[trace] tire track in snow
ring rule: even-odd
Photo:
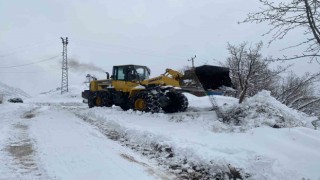
[[[39,142],[39,149],[46,154],[41,158],[47,160],[48,174],[67,179],[74,179],[73,177],[89,176],[91,172],[97,172],[99,176],[93,176],[93,179],[107,179],[113,176],[118,177],[126,177],[126,179],[137,179],[137,177],[144,179],[147,177],[159,179],[170,179],[167,174],[160,172],[147,164],[143,163],[144,159],[137,160],[127,154],[134,155],[132,151],[125,150],[121,145],[119,147],[113,146],[118,144],[108,139],[94,127],[80,119],[64,106],[52,105],[43,105],[42,108],[43,113],[35,119],[35,123],[32,126],[32,133]],[[135,171],[141,168],[143,173],[137,176]],[[33,130],[39,127],[45,127],[35,133]],[[40,137],[38,136],[46,132],[48,132],[47,136]],[[75,110],[76,108],[72,105],[67,107]],[[49,145],[55,147],[47,149]],[[105,153],[104,148],[109,148]],[[48,143],[47,139],[51,139],[50,143]],[[45,124],[49,124],[49,126],[44,126]],[[62,140],[60,137],[66,137]],[[135,158],[140,159],[140,157]]]
[[[37,154],[35,147],[35,140],[31,139],[29,135],[29,122],[35,115],[35,111],[39,108],[34,108],[25,112],[19,117],[11,117],[13,122],[11,125],[11,129],[10,133],[9,142],[5,149],[8,154],[7,165],[10,170],[11,168],[12,174],[9,176],[15,176],[16,179],[50,179],[45,175],[45,171],[41,168],[36,158]]]
[[[157,137],[152,138],[143,143],[139,142],[142,138],[148,139],[153,134],[148,134],[142,135],[137,132],[133,132],[135,137],[128,135],[128,130],[115,122],[112,122],[102,118],[103,117],[92,117],[73,108],[68,109],[77,116],[82,119],[86,122],[98,128],[99,131],[105,135],[110,139],[120,142],[122,145],[132,149],[137,152],[147,157],[152,160],[155,160],[159,167],[161,167],[170,173],[175,175],[179,179],[216,179],[218,180],[242,178],[239,174],[239,171],[231,171],[227,164],[217,164],[213,159],[209,164],[201,162],[194,162],[187,157],[181,154],[168,144],[161,142],[161,138],[156,141]],[[242,172],[245,176],[245,178],[249,178],[251,176],[249,174]],[[171,117],[175,119],[176,114]],[[195,115],[199,113],[192,113],[190,114]],[[141,139],[137,140],[136,138]]]
[[[120,154],[120,156],[127,160],[131,162],[136,163],[146,168],[147,168],[148,173],[152,175],[155,175],[159,177],[164,180],[169,180],[168,174],[166,175],[159,173],[156,171],[150,166],[145,163],[138,161],[133,157],[129,155],[125,154]],[[172,174],[171,176],[173,176]]]

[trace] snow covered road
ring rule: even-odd
[[[1,154],[0,156],[1,162],[7,162],[0,165],[0,179],[140,179],[165,179],[169,177],[150,166],[142,157],[138,156],[129,149],[121,146],[116,142],[108,139],[96,129],[75,116],[74,114],[48,106],[41,106],[17,104],[11,104],[6,108],[2,108],[0,113],[2,117],[0,124],[2,136],[0,136]]]

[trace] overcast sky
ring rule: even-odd
[[[46,59],[61,55],[62,45],[60,37],[69,37],[68,57],[81,63],[89,63],[110,72],[113,65],[132,64],[149,65],[153,76],[157,76],[167,68],[179,69],[192,64],[186,60],[197,54],[195,65],[209,64],[217,65],[217,61],[224,61],[228,55],[226,49],[227,43],[238,44],[245,41],[254,44],[262,40],[265,45],[263,51],[264,56],[278,56],[296,54],[299,49],[292,49],[284,52],[279,50],[302,40],[301,31],[292,32],[286,39],[276,42],[267,48],[267,43],[270,38],[260,36],[268,30],[268,26],[261,24],[240,24],[236,22],[243,20],[247,13],[259,10],[258,0],[203,0],[199,1],[189,0],[124,0],[120,1],[102,0],[52,0],[48,1],[38,0],[25,1],[17,0],[4,1],[0,2],[1,27],[0,32],[0,72],[2,76],[1,81],[9,85],[19,87],[32,94],[59,87],[61,79],[61,56],[50,60]],[[314,72],[318,70],[320,66],[316,64],[310,64],[303,60],[296,64],[293,70],[300,74],[310,71]],[[85,79],[86,73],[92,73],[99,77],[105,76],[102,72],[78,71],[70,68],[70,84],[75,83],[76,79]],[[35,62],[45,60],[41,63],[25,66],[8,68],[8,67]]]

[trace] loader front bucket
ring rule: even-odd
[[[186,70],[183,77],[182,78],[180,83],[182,88],[184,92],[187,92],[197,96],[216,95],[221,95],[225,94],[223,89],[232,87],[232,83],[229,74],[229,69],[224,67],[214,66],[208,65],[204,65],[188,70]]]

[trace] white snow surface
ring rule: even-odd
[[[159,113],[155,114],[132,111],[123,111],[118,107],[97,107],[89,109],[86,104],[82,103],[81,92],[84,86],[74,86],[69,88],[69,93],[61,95],[59,90],[48,92],[26,100],[24,104],[0,104],[0,162],[0,179],[179,179],[184,172],[191,174],[195,167],[209,168],[209,173],[229,172],[229,164],[237,169],[244,179],[311,179],[320,180],[320,132],[307,124],[314,118],[286,107],[269,96],[267,92],[262,92],[256,96],[249,99],[241,105],[237,105],[237,100],[230,97],[216,96],[215,100],[222,111],[241,106],[251,109],[245,118],[247,123],[239,126],[224,124],[217,116],[216,112],[210,111],[211,105],[207,97],[200,98],[187,94],[189,101],[189,107],[187,112],[170,114]],[[276,113],[293,122],[300,122],[283,128],[271,128],[268,123],[256,123],[260,122],[276,122],[269,113],[259,113],[253,107],[262,105],[277,109]],[[154,147],[167,148],[162,151],[152,152]],[[181,166],[178,168],[169,168],[175,165]]]
[[[304,113],[290,108],[281,103],[271,96],[269,91],[261,91],[256,95],[250,98],[248,98],[241,104],[234,104],[230,106],[221,106],[220,109],[223,115],[225,121],[232,122],[231,124],[235,124],[242,125],[237,128],[241,130],[250,128],[259,127],[265,125],[272,127],[276,126],[279,127],[297,127],[306,126],[311,128],[313,127],[311,123],[312,121],[318,119],[315,117],[309,116]],[[234,128],[236,126],[231,126]]]

